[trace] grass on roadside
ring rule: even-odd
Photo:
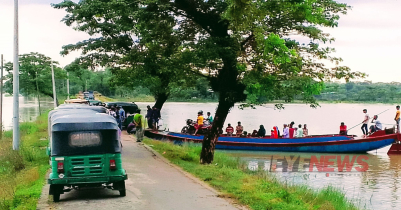
[[[12,209],[21,210],[36,209],[37,202],[41,194],[45,175],[49,167],[48,158],[45,151],[48,144],[47,135],[47,113],[37,118],[36,122],[26,122],[20,124],[20,132],[21,136],[20,149],[19,151],[12,151],[12,131],[5,131],[0,142],[0,210],[5,210]]]
[[[223,196],[230,197],[236,199],[242,204],[246,205],[255,210],[278,209],[294,210],[311,209],[334,210],[353,209],[357,209],[352,203],[345,198],[344,194],[331,186],[319,191],[313,190],[306,186],[292,185],[285,184],[279,181],[269,174],[264,171],[249,171],[244,163],[238,158],[233,158],[223,153],[215,152],[214,163],[209,165],[203,165],[199,164],[199,159],[201,147],[193,144],[175,145],[169,142],[165,142],[157,141],[145,138],[144,143],[150,145],[158,152],[175,164],[181,167],[186,171],[194,175],[208,183],[215,188],[223,193]]]

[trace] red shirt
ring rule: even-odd
[[[347,131],[347,126],[345,124],[344,126],[340,126],[340,131]]]
[[[295,129],[293,128],[289,128],[289,138],[293,138],[294,137],[294,133]]]
[[[234,132],[234,128],[232,126],[228,126],[226,129],[226,132],[229,133],[233,133]]]

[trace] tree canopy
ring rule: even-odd
[[[52,62],[51,58],[44,55],[36,52],[32,52],[32,53],[20,55],[19,60],[20,67],[19,80],[20,93],[24,95],[28,95],[40,93],[47,96],[53,98],[52,80],[51,69],[51,65],[57,65],[59,62]],[[4,85],[5,91],[10,94],[13,94],[13,64],[9,62],[5,64],[4,68],[8,73],[5,79],[7,80]],[[55,74],[55,78],[62,79],[66,78],[66,73],[60,68],[55,66],[54,69]]]
[[[219,93],[219,102],[211,132],[204,137],[201,159],[201,163],[212,163],[214,147],[229,111],[236,103],[247,99],[254,103],[276,99],[283,98],[288,102],[298,95],[306,103],[317,105],[314,96],[322,90],[324,80],[363,77],[363,73],[353,72],[347,67],[339,65],[341,59],[330,55],[335,49],[319,46],[323,43],[329,43],[335,40],[328,34],[323,32],[324,27],[338,27],[339,14],[345,14],[350,6],[333,0],[267,0],[263,1],[233,0],[226,1],[218,0],[203,1],[195,0],[175,0],[171,1],[157,0],[138,0],[134,1],[122,0],[116,1],[84,0],[77,3],[68,0],[54,6],[55,8],[67,10],[67,14],[63,20],[68,26],[74,26],[76,30],[84,31],[91,35],[102,36],[71,45],[65,46],[63,53],[66,54],[72,50],[82,49],[88,61],[99,63],[108,63],[119,67],[119,72],[128,69],[123,61],[134,61],[130,65],[143,65],[131,54],[142,49],[163,49],[153,57],[147,54],[133,54],[145,60],[157,61],[160,66],[151,68],[167,67],[175,61],[170,57],[178,54],[180,67],[172,71],[178,71],[187,78],[195,74],[207,78],[213,90]],[[328,69],[321,60],[327,60],[335,63],[336,67]],[[181,73],[183,69],[194,74],[188,74]],[[303,42],[298,40],[309,40]],[[159,62],[163,60],[170,62]],[[122,74],[128,76],[127,72]]]

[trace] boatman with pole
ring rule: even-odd
[[[396,110],[396,115],[394,119],[396,121],[396,125],[397,129],[396,133],[400,133],[400,107],[398,104],[396,107],[397,112]]]
[[[361,128],[363,132],[363,137],[365,138],[368,134],[368,127],[369,115],[367,113],[367,109],[363,109],[363,113],[365,113],[364,119],[362,123],[363,123],[361,127]]]

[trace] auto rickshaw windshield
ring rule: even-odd
[[[117,124],[113,117],[102,114],[90,114],[86,116],[80,115],[69,115],[57,118],[52,121],[51,156],[58,156],[81,155],[95,154],[116,153],[121,153],[121,144],[119,134],[119,129]]]

